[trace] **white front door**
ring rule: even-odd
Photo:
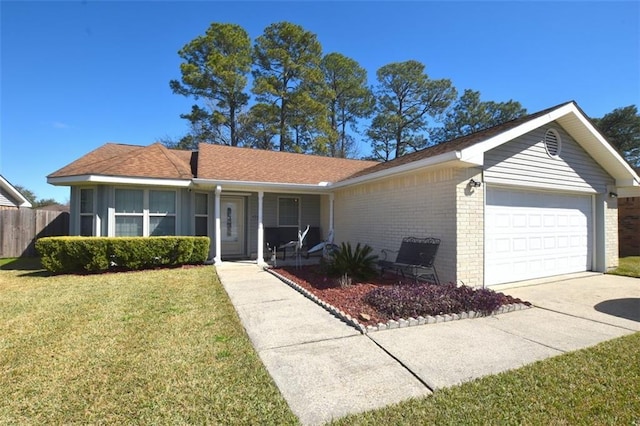
[[[487,187],[486,197],[485,250],[485,285],[491,285],[590,270],[593,250],[592,197],[588,195],[530,191]]]
[[[237,257],[241,257],[246,255],[245,244],[245,230],[244,197],[221,197],[221,250],[222,258]]]

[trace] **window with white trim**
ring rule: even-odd
[[[176,195],[175,191],[149,190],[149,236],[158,236],[175,235],[176,225]]]
[[[94,236],[95,234],[95,193],[93,188],[80,188],[80,236]]]
[[[195,196],[195,236],[208,236],[208,194],[204,193],[195,193],[194,198]]]
[[[278,227],[299,227],[300,221],[300,198],[296,197],[278,197]]]
[[[136,189],[115,189],[115,236],[143,236],[143,226],[144,214],[143,210],[144,200],[144,191]]]
[[[171,190],[115,189],[115,236],[152,236],[175,235],[176,231],[176,192]]]

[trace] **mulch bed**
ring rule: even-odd
[[[396,320],[400,319],[390,317],[380,312],[363,301],[363,297],[374,289],[382,287],[391,287],[397,285],[413,286],[415,282],[411,279],[404,279],[394,273],[387,273],[382,276],[377,276],[366,282],[355,282],[345,287],[340,287],[336,278],[327,277],[316,264],[311,266],[304,266],[298,269],[291,267],[283,267],[273,268],[273,271],[294,282],[312,294],[349,315],[365,326],[385,323],[391,319]],[[503,304],[520,302],[519,298],[514,300],[511,296],[503,295]]]
[[[364,325],[373,325],[381,322],[385,323],[392,318],[380,313],[361,299],[368,293],[379,287],[389,287],[395,285],[412,285],[414,281],[400,278],[393,273],[387,273],[383,276],[379,276],[367,282],[359,282],[343,288],[339,286],[337,279],[328,277],[321,272],[318,265],[304,266],[299,269],[292,267],[286,267],[274,268],[273,271],[291,280],[319,298],[348,314]],[[368,314],[370,320],[365,319]],[[364,318],[361,314],[365,314]]]

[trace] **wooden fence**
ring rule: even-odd
[[[69,231],[69,213],[57,211],[22,209],[13,209],[11,210],[0,210],[0,258],[27,256],[38,256],[35,247],[35,243],[36,239],[47,236],[61,236],[68,235]]]

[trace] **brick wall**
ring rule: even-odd
[[[403,237],[436,237],[442,240],[435,263],[441,282],[454,282],[458,280],[457,269],[460,263],[456,260],[459,247],[456,229],[458,225],[465,227],[465,232],[477,232],[482,237],[483,227],[473,226],[471,222],[476,220],[476,197],[472,197],[473,201],[469,201],[462,195],[461,180],[466,177],[467,172],[459,169],[445,168],[439,170],[419,171],[409,174],[387,178],[338,190],[335,195],[335,218],[336,242],[349,241],[353,246],[358,242],[371,245],[378,255],[382,249],[398,250]],[[478,273],[477,258],[482,258],[475,249],[475,244],[472,249],[462,251],[465,257],[462,265],[466,273]],[[464,199],[463,208],[468,210],[458,224],[456,204],[459,198]],[[459,279],[473,281],[466,275]]]
[[[470,286],[477,287],[483,287],[484,281],[484,185],[478,188],[470,188],[468,182],[472,178],[476,181],[482,181],[482,175],[472,169],[459,170],[459,182],[456,187],[457,203],[456,221],[457,237],[457,252],[456,261],[457,279]]]
[[[618,198],[618,226],[619,248],[619,254],[621,257],[630,256],[640,256],[640,197],[632,198]]]
[[[605,212],[605,233],[606,237],[605,246],[606,270],[614,269],[618,266],[619,252],[618,220],[618,200],[615,198],[607,198]]]

